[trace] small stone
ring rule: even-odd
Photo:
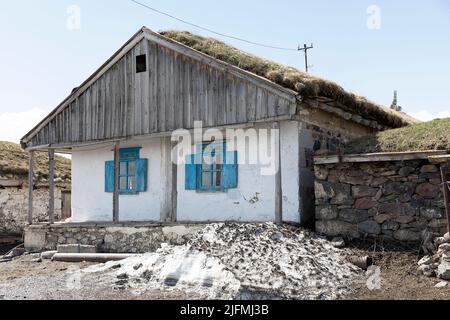
[[[438,186],[428,183],[422,183],[417,186],[416,191],[417,194],[422,196],[423,197],[432,199],[436,197],[439,193],[440,192],[440,188]]]
[[[346,245],[345,240],[341,237],[336,237],[334,238],[333,238],[331,243],[334,247],[339,248],[344,248]]]
[[[447,287],[448,283],[449,282],[443,281],[435,285],[436,288],[443,288]]]
[[[450,262],[444,261],[438,266],[437,273],[437,277],[443,280],[450,280]]]
[[[408,176],[415,171],[415,169],[411,167],[405,166],[406,167],[402,167],[399,171],[399,173],[400,175],[405,177]]]
[[[366,221],[359,224],[358,225],[358,229],[361,233],[365,233],[373,235],[376,235],[380,234],[381,230],[381,228],[379,224],[374,221]]]
[[[377,214],[374,219],[377,223],[382,224],[390,219],[392,217],[388,214]]]
[[[337,218],[338,216],[338,210],[336,206],[317,206],[316,209],[316,219],[319,220],[332,220]]]
[[[438,170],[437,166],[433,165],[423,165],[421,169],[421,173],[433,173],[438,172]]]
[[[447,220],[445,219],[432,219],[428,225],[431,228],[439,229],[440,228],[446,228],[447,226]]]
[[[141,263],[138,264],[133,267],[134,270],[138,270],[143,267],[143,264]]]
[[[40,258],[37,258],[30,261],[33,263],[41,263],[42,262],[42,258],[38,257]]]
[[[121,279],[122,280],[127,279],[129,278],[128,274],[124,273],[119,275],[118,274],[117,279]]]
[[[351,209],[344,209],[340,211],[339,217],[340,219],[350,223],[359,223],[364,221],[368,219],[369,217],[368,212],[365,210]]]
[[[421,265],[420,267],[419,265],[418,271],[422,273],[424,276],[429,277],[434,277],[436,273],[434,269],[429,265]]]
[[[282,241],[283,237],[283,235],[281,233],[277,232],[273,234],[271,238],[274,241],[278,242]]]
[[[414,221],[415,219],[414,217],[408,216],[401,216],[399,217],[395,220],[395,221],[401,224],[408,224]]]
[[[434,244],[438,247],[443,244],[448,242],[447,241],[444,237],[439,237],[434,240]]]
[[[382,230],[385,230],[396,231],[400,228],[400,224],[398,222],[392,221],[388,221],[382,224]]]
[[[420,216],[428,220],[435,219],[442,219],[443,215],[443,211],[441,209],[435,208],[421,208],[420,211]]]
[[[430,256],[426,256],[422,258],[418,263],[419,266],[425,265],[429,265],[433,263],[433,257]]]
[[[439,250],[442,250],[444,252],[449,252],[450,250],[450,243],[444,243],[439,246]]]
[[[360,198],[373,197],[377,194],[378,190],[378,189],[365,186],[353,186],[352,189],[352,193],[354,198]]]
[[[370,209],[376,206],[377,205],[377,201],[373,198],[371,197],[364,197],[366,198],[361,198],[356,200],[354,207],[357,209],[366,210]]]

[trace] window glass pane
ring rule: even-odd
[[[135,161],[129,161],[128,164],[128,175],[135,175]]]
[[[222,155],[218,154],[220,155],[216,155],[214,159],[214,170],[216,170],[221,171],[222,169],[223,159]]]
[[[128,190],[135,190],[136,183],[136,179],[133,175],[132,177],[129,177],[128,182]]]
[[[211,154],[203,154],[202,164],[203,163],[205,165],[211,165],[212,163],[212,159]]]
[[[216,187],[221,187],[221,173],[222,172],[218,171],[214,173],[214,184],[212,184]]]
[[[121,163],[120,161],[120,166],[119,175],[126,175],[127,173],[126,168],[127,170],[127,163],[126,161],[122,161]]]
[[[120,177],[119,180],[119,189],[122,190],[126,190],[127,186],[127,178],[125,177]]]
[[[202,186],[205,187],[210,187],[211,185],[211,174],[208,172],[204,172],[202,175]]]

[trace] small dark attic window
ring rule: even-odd
[[[140,56],[136,56],[136,73],[140,73],[148,71],[147,70],[147,66],[146,55],[138,55]]]

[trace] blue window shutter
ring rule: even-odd
[[[105,163],[105,192],[108,193],[113,193],[114,191],[114,161],[108,161],[106,162]]]
[[[197,188],[197,181],[196,183],[197,175],[197,166],[195,162],[196,158],[196,155],[188,155],[187,157],[186,155],[185,174],[185,189],[188,190],[196,190]]]
[[[222,181],[222,186],[224,189],[228,189],[237,188],[238,184],[238,178],[237,151],[233,152],[227,152],[226,155],[225,162],[223,166]]]
[[[140,159],[136,160],[136,192],[143,192],[147,191],[147,187],[148,169],[148,159]]]

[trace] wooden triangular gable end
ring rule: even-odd
[[[194,128],[194,121],[203,121],[203,127],[216,127],[253,122],[287,119],[295,115],[297,93],[273,83],[268,80],[211,57],[165,37],[146,28],[142,28],[98,70],[70,95],[49,115],[22,139],[22,146],[29,150],[44,148],[69,148],[86,144],[149,135],[166,134],[181,128],[190,129]],[[146,71],[136,73],[136,56],[146,56]]]

